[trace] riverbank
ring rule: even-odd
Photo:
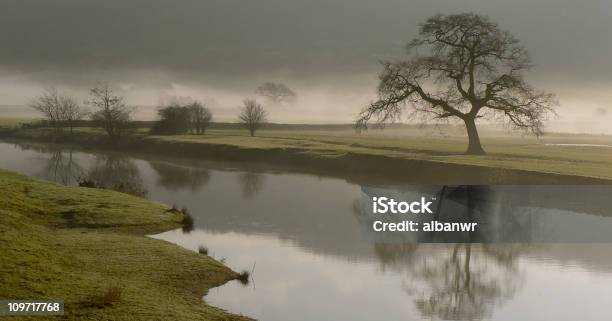
[[[344,131],[265,130],[258,132],[257,137],[250,137],[242,130],[212,130],[203,135],[149,136],[142,130],[129,137],[110,143],[102,133],[95,129],[79,127],[73,136],[66,135],[58,139],[49,129],[6,130],[1,136],[36,141],[69,143],[88,148],[101,148],[137,152],[163,154],[181,157],[204,158],[208,160],[265,163],[276,167],[334,176],[377,177],[382,182],[425,184],[610,184],[612,180],[612,148],[600,147],[612,142],[612,138],[604,136],[566,135],[552,135],[542,141],[527,137],[500,137],[482,138],[488,154],[483,156],[464,155],[465,142],[463,137],[437,137],[375,134],[359,135]]]
[[[147,200],[108,190],[63,186],[0,170],[0,254],[0,299],[65,300],[65,315],[56,319],[65,320],[244,320],[201,302],[201,297],[211,288],[237,278],[238,274],[210,257],[192,252],[170,243],[150,238],[145,235],[180,227],[183,216],[180,212]],[[19,317],[20,320],[37,320],[41,317]]]

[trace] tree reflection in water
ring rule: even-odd
[[[505,236],[531,232],[535,220],[524,210],[518,211],[506,201],[507,195],[495,193],[486,187],[466,186],[456,186],[451,188],[444,187],[437,193],[439,201],[432,217],[423,221],[436,220],[445,222],[462,221],[476,221],[483,226],[484,230],[455,235],[444,232],[418,232],[410,242],[395,238],[395,242],[387,242],[380,239],[374,246],[375,254],[384,270],[390,270],[405,275],[402,287],[413,298],[416,308],[425,319],[457,320],[481,320],[491,316],[495,306],[501,304],[511,298],[523,282],[523,277],[518,265],[518,257],[528,250],[528,244],[508,243],[502,244],[472,243],[495,240],[501,235]],[[360,221],[369,226],[376,216],[369,216],[369,209],[363,206],[362,202],[357,201],[352,205],[353,211]],[[527,235],[518,235],[521,239],[529,240]],[[435,243],[453,241],[466,243]],[[397,191],[410,191],[409,187]]]
[[[43,170],[42,176],[49,180],[55,181],[65,185],[69,185],[74,184],[75,180],[82,175],[83,169],[73,157],[73,152],[71,149],[66,151],[60,148],[54,148],[44,151],[50,156],[45,162],[45,166]]]
[[[142,197],[146,197],[148,193],[136,164],[131,160],[117,154],[102,154],[96,156],[93,165],[82,179],[84,179],[94,183],[96,187],[101,188],[110,189],[129,194]]]
[[[151,166],[159,176],[157,180],[157,184],[174,191],[182,189],[188,189],[194,192],[198,191],[210,181],[210,172],[207,168],[185,167],[159,162],[150,162]]]
[[[265,182],[265,176],[261,174],[257,173],[249,172],[245,172],[243,173],[239,173],[237,177],[239,182],[242,186],[242,194],[244,198],[251,198],[255,196],[260,193],[264,186]]]
[[[475,244],[377,244],[374,248],[383,268],[406,273],[406,279],[403,285],[407,293],[413,297],[415,306],[424,318],[448,320],[480,320],[490,316],[495,306],[511,298],[522,283],[523,278],[518,266],[518,256],[526,249],[524,245],[504,244],[497,245]]]

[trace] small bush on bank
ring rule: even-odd
[[[247,271],[245,270],[241,272],[237,278],[237,279],[241,284],[246,285],[250,282],[249,281],[250,273]]]
[[[209,252],[207,247],[203,246],[199,246],[198,248],[198,252],[201,254],[206,255],[208,255]]]
[[[193,218],[186,207],[184,207],[179,211],[183,214],[183,218],[181,222],[183,226],[182,228],[183,232],[187,233],[191,232],[194,228],[194,222]]]
[[[158,108],[157,112],[160,119],[151,127],[150,133],[156,135],[173,135],[190,133],[203,135],[208,127],[213,118],[210,110],[198,101],[188,103],[174,102],[168,105]]]

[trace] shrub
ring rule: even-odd
[[[187,208],[183,207],[181,210],[183,217],[181,223],[183,226],[182,228],[183,232],[187,233],[191,232],[194,228],[194,221]]]
[[[192,126],[191,121],[191,112],[189,107],[178,105],[169,105],[171,106],[161,107],[158,110],[158,114],[160,118],[153,126],[150,131],[153,134],[166,135],[179,134],[183,134],[188,132]]]
[[[238,275],[237,279],[241,284],[246,285],[249,283],[249,278],[250,274],[248,271],[244,270]]]
[[[202,245],[198,247],[198,251],[199,253],[204,255],[208,255],[208,248],[204,246],[202,246]]]

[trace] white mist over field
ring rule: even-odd
[[[138,86],[136,82],[122,85],[119,90],[126,98],[128,104],[135,107],[135,120],[157,120],[157,107],[166,101],[176,98],[196,99],[206,104],[213,112],[215,121],[224,122],[236,122],[239,107],[245,98],[256,98],[266,106],[270,121],[275,123],[316,124],[327,124],[350,123],[354,121],[361,108],[376,97],[376,73],[369,76],[363,76],[364,82],[351,87],[328,80],[322,80],[319,85],[306,84],[294,86],[290,84],[299,82],[286,82],[299,94],[296,103],[279,105],[269,103],[263,98],[255,95],[254,88],[226,89],[212,87],[208,88],[195,85],[183,85],[175,82],[167,88],[155,88]],[[558,116],[551,116],[546,123],[546,131],[551,132],[602,134],[612,134],[612,110],[604,107],[595,99],[587,97],[570,97],[566,99],[562,93],[558,94],[561,104],[557,109]],[[38,114],[27,106],[29,99],[45,88],[41,85],[29,85],[7,92],[5,87],[0,87],[0,97],[6,97],[11,104],[0,104],[0,118],[39,118]],[[66,89],[84,103],[87,99],[87,87]],[[407,119],[403,119],[404,122],[412,122]],[[14,99],[8,99],[12,95]]]

